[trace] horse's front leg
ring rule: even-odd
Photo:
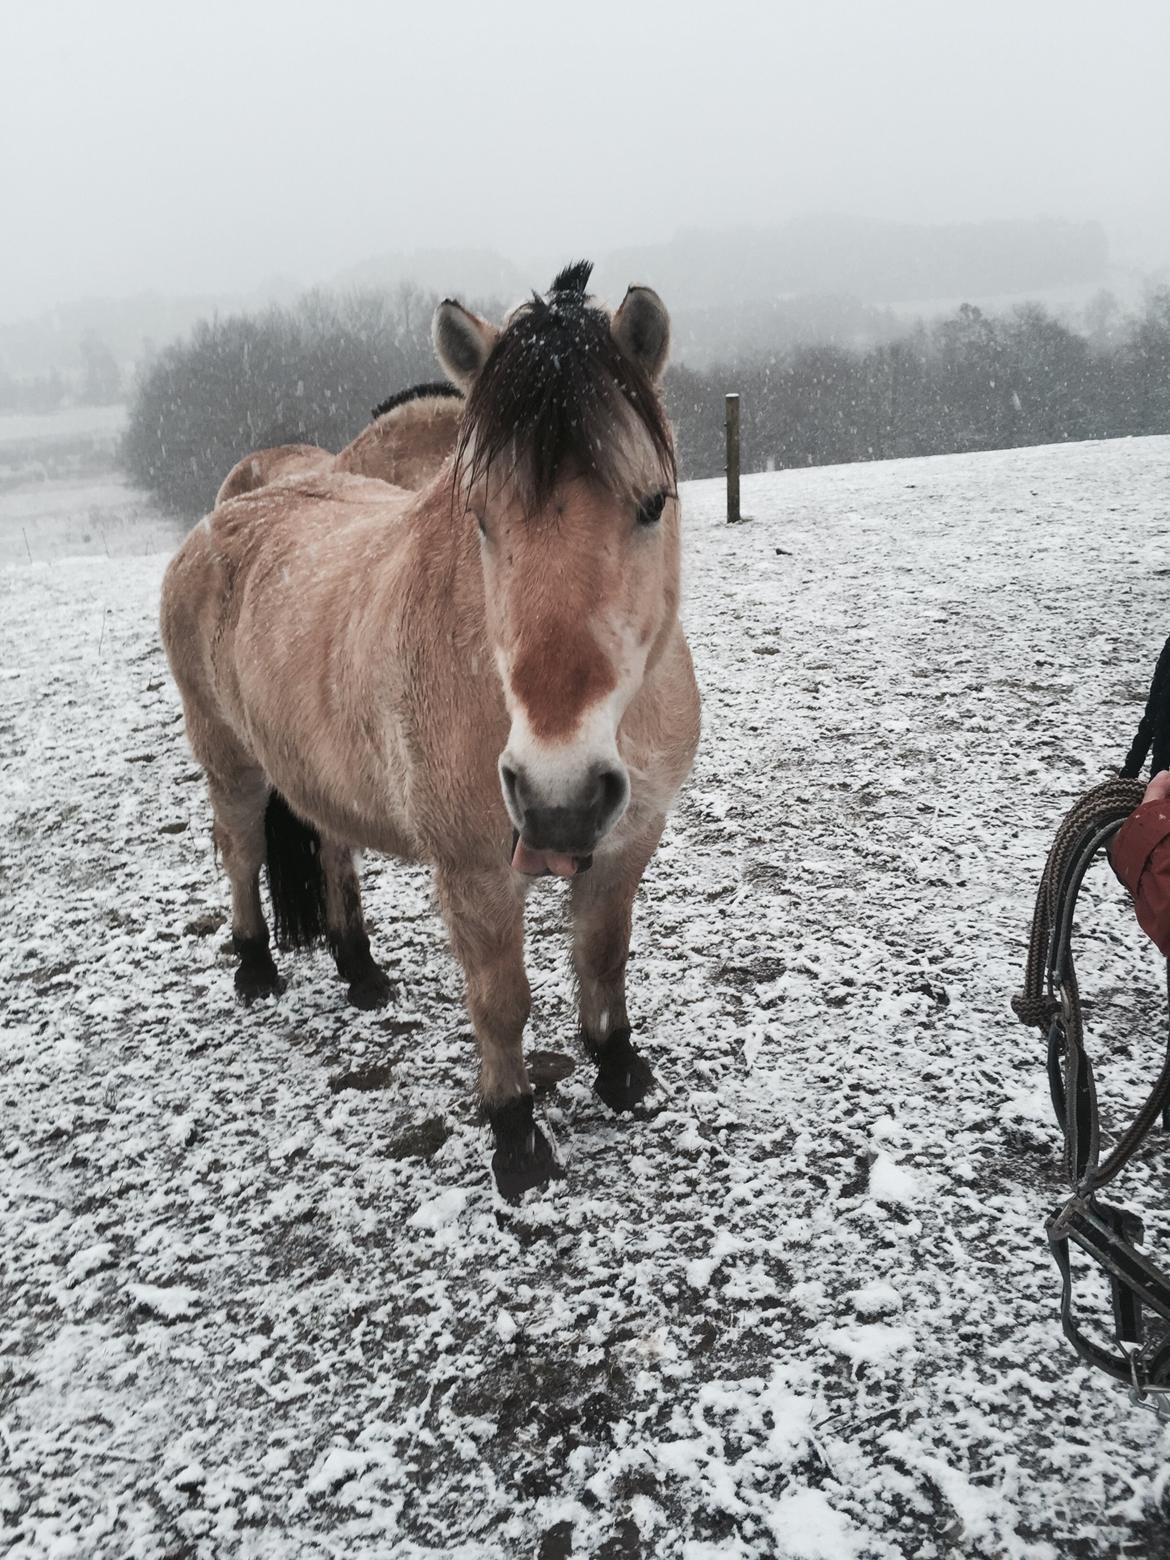
[[[455,952],[465,972],[467,1003],[480,1054],[479,1095],[494,1136],[493,1172],[500,1191],[511,1199],[561,1173],[550,1144],[534,1120],[533,1098],[523,1054],[523,1032],[530,1010],[530,991],[523,958],[524,880],[507,868],[500,872],[448,871],[440,868],[437,874],[439,898]]]
[[[636,1110],[657,1085],[652,1070],[633,1044],[624,993],[632,920],[633,901],[646,866],[657,845],[665,820],[659,817],[653,827],[612,858],[601,854],[590,871],[574,879],[571,892],[574,961],[578,984],[580,1023],[585,1046],[599,1067],[594,1090],[613,1111]]]

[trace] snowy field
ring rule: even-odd
[[[493,1194],[458,981],[422,871],[369,862],[367,906],[401,996],[385,1014],[350,1011],[324,954],[284,961],[291,986],[277,1006],[236,1007],[204,788],[186,749],[154,622],[164,558],[83,541],[88,500],[62,487],[51,562],[10,547],[17,494],[1,499],[0,711],[0,973],[0,1540],[12,1557],[322,1557],[684,1557],[689,1560],[1167,1556],[1163,1495],[1170,1436],[1111,1384],[1078,1367],[1057,1326],[1057,1280],[1041,1230],[1063,1187],[1038,1038],[1011,1017],[1038,869],[1063,806],[1124,754],[1170,614],[1170,438],[766,475],[744,481],[748,526],[723,527],[718,483],[686,489],[688,621],[706,706],[700,761],[641,896],[630,976],[631,1014],[670,1099],[653,1121],[616,1122],[591,1094],[584,1066],[542,1103],[568,1178],[513,1210]],[[1082,968],[1107,1107],[1129,1108],[1154,1074],[1165,1015],[1158,966],[1103,869],[1089,898]],[[572,1049],[572,1005],[558,884],[532,894],[533,1048]],[[1170,1260],[1165,1149],[1155,1140],[1117,1198],[1151,1218],[1151,1250]]]
[[[67,439],[82,442],[93,439],[116,440],[124,430],[127,418],[126,405],[116,404],[101,406],[82,405],[44,413],[0,412],[0,457],[12,447],[33,447],[59,443]]]
[[[63,501],[59,493],[55,511],[65,517],[86,499],[78,488],[77,478],[104,479],[115,471],[119,443],[126,424],[126,408],[122,405],[68,407],[45,413],[0,413],[0,530],[9,531],[11,518],[7,508],[7,496],[31,484],[44,484],[60,478],[74,478],[73,493]],[[7,561],[7,553],[0,555],[0,562]]]

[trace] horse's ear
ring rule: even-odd
[[[658,381],[665,369],[670,347],[670,317],[660,297],[651,288],[631,285],[612,321],[612,330],[615,338],[625,353],[642,367],[652,381]]]
[[[451,380],[463,390],[468,391],[482,369],[498,337],[498,330],[488,322],[473,314],[456,301],[447,298],[436,308],[432,324],[432,339],[439,362]]]

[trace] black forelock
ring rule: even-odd
[[[371,415],[374,420],[402,405],[415,400],[431,398],[462,398],[463,392],[447,381],[416,384],[395,393],[373,409]]]
[[[554,280],[550,289],[550,295],[565,292],[585,295],[594,264],[586,260],[578,260],[569,264],[560,271]]]
[[[647,434],[666,483],[674,485],[675,460],[670,427],[656,389],[643,369],[622,350],[613,334],[608,313],[588,302],[584,291],[592,268],[590,262],[577,262],[561,271],[546,297],[536,296],[514,313],[500,334],[468,395],[457,452],[457,465],[471,482],[479,481],[503,460],[505,478],[518,484],[529,509],[538,509],[551,498],[561,470],[568,466],[618,492],[624,487],[621,463],[623,436],[631,416]]]

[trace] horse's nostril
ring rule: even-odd
[[[506,763],[501,762],[499,768],[500,776],[506,799],[514,810],[519,811],[520,807],[518,791],[518,775],[516,770]]]
[[[600,815],[605,818],[621,809],[627,798],[627,782],[625,776],[620,770],[609,769],[601,772],[598,778]]]

